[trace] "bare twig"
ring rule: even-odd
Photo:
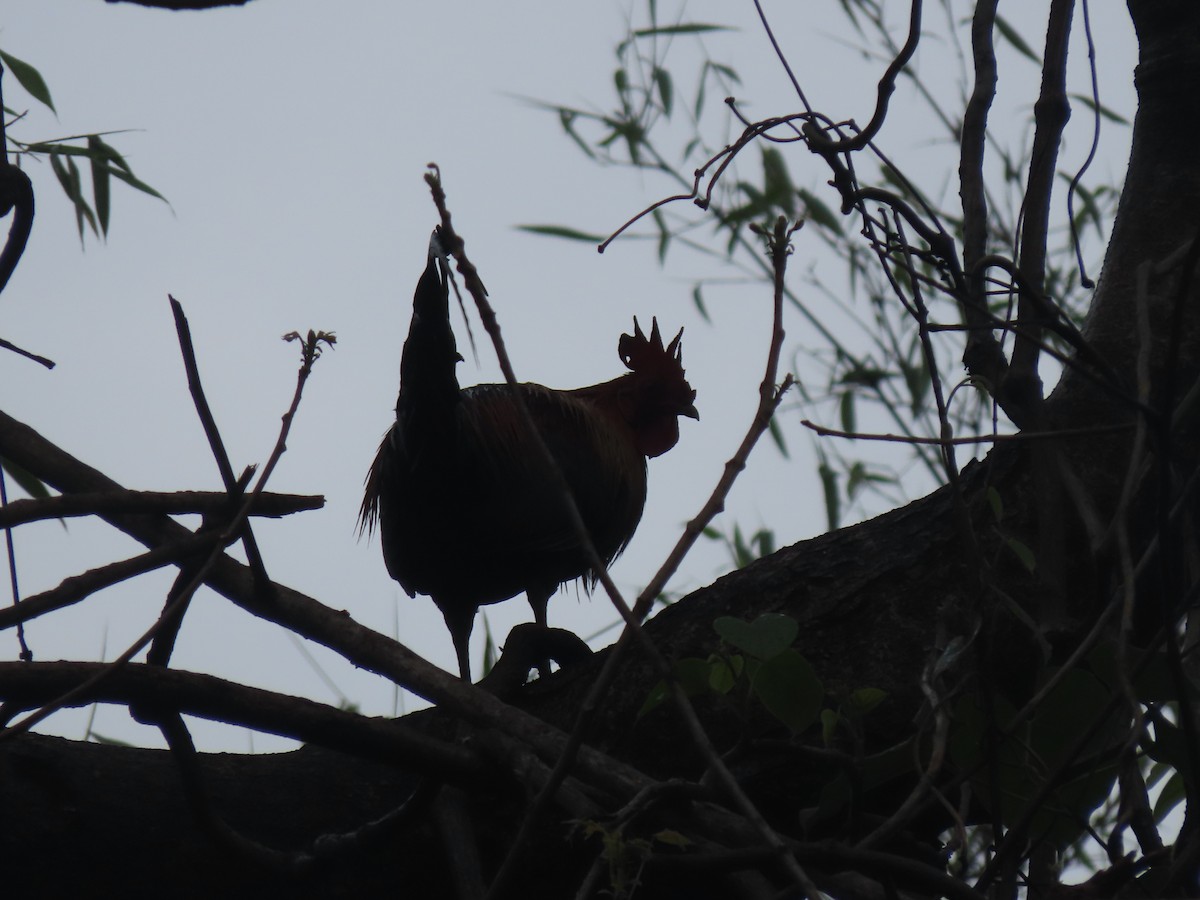
[[[985,443],[1016,443],[1036,440],[1059,439],[1127,431],[1133,428],[1133,424],[1122,424],[1036,432],[1026,431],[1009,434],[981,434],[947,439],[938,437],[916,437],[885,433],[850,432],[834,429],[803,419],[800,424],[821,436],[837,437],[855,440],[864,440],[922,445],[949,446],[971,445]]]
[[[236,478],[224,444],[204,392],[192,343],[189,325],[181,304],[172,296],[167,295],[173,316],[188,383],[189,391],[226,491],[232,496],[235,490]],[[264,583],[269,580],[261,554],[251,528],[247,522],[242,532],[241,537],[250,565]]]
[[[798,81],[786,56],[783,52],[777,40],[764,11],[760,0],[754,0],[754,5],[760,21],[776,55],[783,67],[798,97],[806,112],[810,115],[813,111]]]
[[[10,608],[15,612],[20,608],[21,601],[14,542],[11,526],[4,526],[5,542],[8,566],[10,574],[10,585],[12,605]],[[32,661],[32,652],[26,643],[23,625],[19,619],[17,634],[20,650],[20,659],[26,662]],[[7,508],[8,504],[7,487],[7,476],[2,466],[0,466],[0,512]],[[0,118],[4,115],[0,109]]]
[[[0,527],[16,526],[42,520],[108,514],[161,513],[172,515],[200,514],[208,516],[229,505],[229,495],[224,492],[192,491],[163,492],[123,490],[115,493],[97,493],[65,494],[45,498],[16,500],[0,511]],[[249,515],[276,518],[298,512],[321,509],[326,499],[320,495],[296,495],[264,492],[251,508]]]
[[[0,349],[5,349],[16,353],[42,365],[48,369],[52,369],[56,366],[55,361],[26,350],[14,344],[7,340],[0,338]]]
[[[208,549],[220,537],[217,533],[210,531],[191,535],[183,541],[166,544],[132,558],[111,563],[66,578],[54,588],[25,598],[17,605],[0,610],[0,629],[8,628],[79,602],[103,589],[189,557]]]
[[[162,615],[158,622],[146,656],[146,662],[152,665],[165,666],[169,663],[183,619],[190,605],[190,601],[201,582],[196,579],[221,550],[223,545],[218,544],[206,553],[183,559],[172,585],[167,594]],[[246,485],[253,474],[253,468],[247,468],[230,489],[229,504],[225,511],[226,519],[216,516],[203,519],[198,531],[213,531],[222,536],[231,535],[242,529],[229,530],[227,519],[242,497]],[[255,570],[259,583],[263,584],[261,578]]]
[[[911,0],[908,35],[905,44],[889,65],[878,83],[876,109],[868,125],[852,138],[837,141],[833,141],[821,134],[809,135],[810,144],[815,143],[814,150],[822,154],[848,153],[861,149],[871,142],[882,127],[886,119],[890,99],[894,91],[897,78],[915,53],[921,37],[922,0]]]

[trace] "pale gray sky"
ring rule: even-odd
[[[39,67],[54,94],[59,119],[31,104],[6,78],[5,103],[33,114],[15,133],[27,141],[105,129],[137,129],[111,138],[141,177],[168,196],[171,207],[125,189],[115,191],[110,239],[80,251],[72,213],[47,166],[29,166],[38,194],[38,218],[27,255],[0,301],[0,335],[59,362],[52,372],[0,353],[0,404],[49,438],[131,488],[216,489],[220,483],[189,400],[166,295],[185,304],[210,402],[236,467],[266,460],[295,382],[296,348],[278,337],[291,329],[333,329],[339,346],[318,363],[272,489],[326,495],[324,510],[256,526],[270,575],[397,638],[453,671],[451,642],[430,600],[408,598],[386,575],[376,542],[356,539],[354,527],[362,480],[395,402],[400,349],[435,213],[422,178],[426,162],[439,163],[455,221],[492,295],[519,377],[557,387],[576,387],[619,375],[616,341],[635,316],[685,330],[684,357],[702,419],[684,422],[677,449],[650,464],[650,498],[638,536],[613,571],[620,587],[635,595],[706,496],[750,421],[769,331],[771,297],[760,287],[733,284],[705,293],[714,324],[701,322],[691,303],[691,278],[712,269],[681,253],[660,269],[651,242],[625,241],[599,256],[592,247],[518,233],[516,223],[562,223],[603,234],[675,187],[665,180],[591,165],[563,135],[555,118],[521,97],[595,108],[610,104],[614,45],[625,34],[627,5],[532,2],[411,4],[260,0],[240,9],[180,15],[93,0],[7,0],[0,23],[0,48]],[[339,702],[282,633],[205,592],[185,622],[174,664],[328,702]],[[870,118],[879,68],[841,41],[853,37],[830,2],[766,5],[813,104],[838,117]],[[823,531],[824,511],[809,442],[793,410],[784,420],[795,458],[785,464],[769,443],[762,444],[718,525],[771,526],[785,544]],[[111,657],[154,621],[171,574],[164,571],[29,624],[27,637],[38,659]],[[708,1],[661,9],[664,17],[734,25],[738,31],[706,39],[710,54],[741,71],[739,95],[751,116],[795,111],[796,105],[749,4]],[[24,593],[139,549],[105,526],[76,520],[20,529],[16,540]],[[1105,103],[1130,114],[1133,47],[1124,7],[1104,3],[1097,10]],[[895,113],[880,139],[896,160],[945,190],[949,171],[921,121]],[[392,686],[315,651],[349,701],[374,714],[392,711]],[[577,599],[572,587],[551,603],[550,621],[586,635],[614,620],[606,599]],[[1001,81],[1003,109],[1020,128],[1038,82],[1034,66],[1010,59]],[[678,592],[708,583],[727,566],[724,553],[711,544],[699,547],[670,588]],[[157,733],[135,725],[121,708],[100,709],[93,727],[104,735],[157,744]],[[793,282],[803,295],[803,270],[819,264],[826,282],[840,283],[814,237],[799,236]],[[1128,134],[1108,128],[1096,177],[1121,177]],[[530,617],[523,597],[486,610],[497,636]],[[202,725],[196,739],[206,749],[246,749],[246,733]],[[731,126],[716,92],[703,116],[707,136],[718,145]],[[795,181],[819,191],[827,176],[808,155],[792,154]],[[1078,112],[1067,141],[1071,167],[1085,155],[1091,124]],[[463,384],[498,379],[489,349],[480,343],[482,365],[459,366]],[[62,713],[46,728],[81,736],[84,713]],[[685,85],[695,53],[681,41],[677,83]],[[1045,13],[1040,3],[1025,35],[1036,48]],[[938,81],[940,73],[924,48],[916,64]],[[788,338],[805,339],[799,318],[790,316]],[[258,735],[258,749],[282,745]]]

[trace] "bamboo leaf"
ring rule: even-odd
[[[997,15],[995,20],[996,28],[1005,39],[1021,54],[1040,66],[1041,60],[1020,35],[1003,17]]]
[[[659,95],[660,102],[664,115],[669,118],[672,114],[674,97],[673,84],[669,71],[656,66],[653,71],[653,79]]]
[[[1110,108],[1096,102],[1092,97],[1086,95],[1075,93],[1070,93],[1069,97],[1078,101],[1094,113],[1097,113],[1104,118],[1115,123],[1127,126],[1130,124],[1129,120]]]
[[[96,216],[102,233],[106,236],[109,222],[110,206],[110,172],[107,162],[108,156],[103,142],[96,134],[88,137],[88,147],[91,152],[91,172],[93,187],[93,200]]]
[[[693,34],[701,34],[735,30],[727,26],[697,23],[684,23],[675,25],[659,26],[649,28],[634,30],[633,37],[639,38]]]
[[[517,225],[518,230],[534,234],[597,244],[605,241],[605,236],[588,233],[564,226],[548,225]]]
[[[0,59],[17,81],[30,95],[53,111],[57,113],[50,94],[47,84],[37,69],[31,65],[0,50]]]

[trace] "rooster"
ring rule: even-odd
[[[401,381],[395,422],[383,439],[367,477],[359,529],[369,531],[378,523],[387,571],[411,595],[428,594],[443,614],[454,644],[461,676],[470,680],[468,646],[477,608],[526,593],[537,624],[545,627],[548,601],[560,584],[581,577],[596,580],[554,481],[542,469],[509,384],[486,384],[460,389],[454,368],[461,360],[449,322],[448,265],[435,230],[426,268],[415,290],[413,316],[401,360]],[[665,347],[655,319],[649,339],[634,319],[634,335],[621,335],[617,349],[629,372],[609,382],[563,392],[528,382],[516,387],[564,477],[601,560],[607,566],[628,544],[641,518],[646,494],[647,460],[671,449],[679,439],[678,416],[699,418],[681,362],[680,333]]]

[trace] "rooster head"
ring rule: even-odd
[[[637,437],[640,450],[648,457],[658,456],[670,449],[678,440],[678,416],[699,419],[695,404],[696,392],[687,381],[682,363],[681,339],[683,328],[665,347],[656,319],[652,319],[652,330],[648,339],[634,317],[634,335],[622,334],[618,344],[619,355],[631,374],[626,377],[635,389],[628,396],[624,412]]]

